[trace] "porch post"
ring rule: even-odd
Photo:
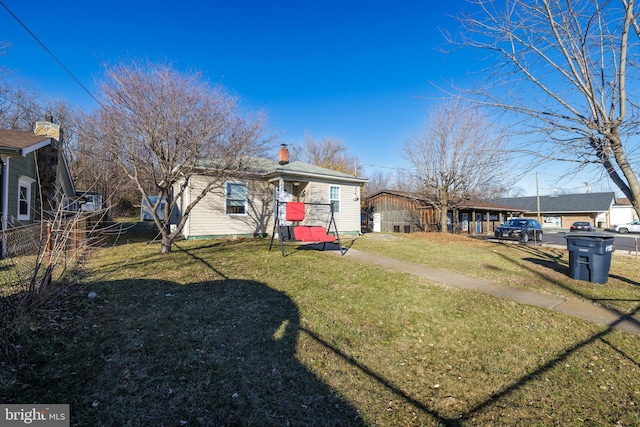
[[[470,226],[469,234],[471,234],[476,235],[477,233],[478,220],[477,219],[477,213],[475,209],[473,209],[472,212],[472,230]]]
[[[491,219],[491,214],[489,210],[486,213],[486,227],[484,235],[485,234],[490,234],[490,224],[491,222],[490,217]]]

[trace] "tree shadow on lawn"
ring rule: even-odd
[[[25,349],[24,362],[17,373],[17,381],[8,392],[4,390],[5,403],[71,403],[72,425],[362,425],[358,412],[299,362],[295,356],[299,327],[299,315],[296,305],[284,294],[258,282],[239,280],[225,280],[181,285],[161,280],[123,280],[91,284],[86,290],[98,293],[98,298],[78,297],[66,320],[61,320],[55,329],[33,331],[21,344],[34,343]]]
[[[525,264],[519,263],[517,259],[513,259],[502,254],[498,254],[503,258],[542,277],[548,283],[554,286],[565,290],[574,295],[589,301],[599,304],[620,316],[618,323],[626,320],[639,325],[640,321],[636,317],[640,306],[635,307],[632,313],[626,313],[606,302],[624,301],[635,302],[640,300],[636,299],[630,299],[596,298],[568,285],[551,274],[539,271]],[[551,253],[530,247],[522,246],[521,250],[532,255],[532,257],[525,257],[521,260],[528,263],[542,266],[550,270],[561,274],[569,279],[570,273],[570,269],[567,262],[561,260],[562,254]],[[610,276],[634,286],[640,285],[637,281],[615,275]]]

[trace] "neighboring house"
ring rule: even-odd
[[[437,231],[440,223],[440,214],[432,205],[427,198],[410,193],[390,190],[382,190],[366,197],[365,208],[366,214],[369,218],[369,231],[380,232],[402,232],[407,233],[419,231]],[[448,213],[449,231],[454,231],[475,234],[492,233],[495,227],[502,223],[507,217],[520,215],[524,211],[518,207],[479,200],[465,200],[461,205],[451,209]]]
[[[254,159],[246,170],[235,178],[230,178],[214,191],[210,191],[191,211],[182,232],[186,239],[267,235],[273,231],[276,201],[292,201],[309,203],[304,225],[321,225],[326,226],[330,217],[330,204],[334,205],[334,216],[339,234],[356,235],[360,232],[360,190],[366,179],[301,162],[288,162],[288,151],[284,147],[280,149],[278,162],[261,158]],[[207,167],[203,166],[203,174],[190,176],[176,184],[186,189],[177,204],[177,212],[173,212],[171,223],[175,224],[180,218],[180,212],[199,194],[208,181],[205,171]]]
[[[638,216],[629,199],[627,198],[616,198],[614,205],[610,208],[610,226],[618,224],[626,224],[638,220]]]
[[[103,209],[102,204],[102,194],[96,191],[92,191],[76,190],[76,196],[78,200],[79,210],[85,212],[94,212],[99,211]]]
[[[526,212],[524,216],[531,218],[541,217],[542,228],[568,228],[574,221],[587,221],[599,228],[608,228],[613,225],[612,212],[616,202],[615,193],[611,192],[601,192],[599,193],[565,194],[550,196],[540,196],[501,198],[493,200],[493,202],[517,207]]]
[[[74,209],[75,193],[73,182],[60,146],[60,133],[59,126],[46,122],[38,122],[35,132],[0,129],[0,158],[1,162],[0,177],[0,210],[2,217],[1,228],[4,230],[30,224],[41,219],[41,212],[45,215],[61,204],[66,208]]]
[[[144,197],[141,200],[140,220],[144,221],[153,221],[152,208],[156,204],[158,200],[158,196],[148,196],[151,205],[150,207]],[[164,220],[164,212],[165,208],[166,198],[163,198],[161,202],[158,206],[156,210],[157,215],[159,220]]]

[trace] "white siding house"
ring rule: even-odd
[[[615,204],[611,207],[610,212],[610,225],[622,224],[626,224],[634,221],[638,219],[637,215],[630,202],[629,199],[623,198],[616,198]]]
[[[256,159],[245,173],[220,183],[214,191],[210,191],[191,211],[183,230],[183,235],[188,239],[200,238],[265,236],[273,232],[276,200],[283,200],[308,203],[304,225],[327,225],[331,215],[330,202],[335,207],[334,216],[339,234],[356,235],[360,232],[360,190],[366,179],[301,162],[278,162],[266,159]],[[186,187],[178,204],[177,216],[171,220],[176,224],[180,218],[180,213],[205,186],[208,178],[204,175],[194,175],[177,184]]]

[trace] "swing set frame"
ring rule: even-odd
[[[343,248],[341,242],[334,215],[334,204],[328,203],[294,202],[277,201],[275,206],[274,223],[269,249],[271,252],[277,228],[279,242],[282,256],[285,256],[284,241],[318,244],[322,243],[322,249],[324,251],[327,243],[337,243],[342,256],[346,253],[346,248]],[[305,214],[306,206],[329,206],[330,216],[327,226],[297,225],[288,225],[287,223],[299,223],[305,219]],[[285,225],[280,217],[282,206],[285,207]]]

